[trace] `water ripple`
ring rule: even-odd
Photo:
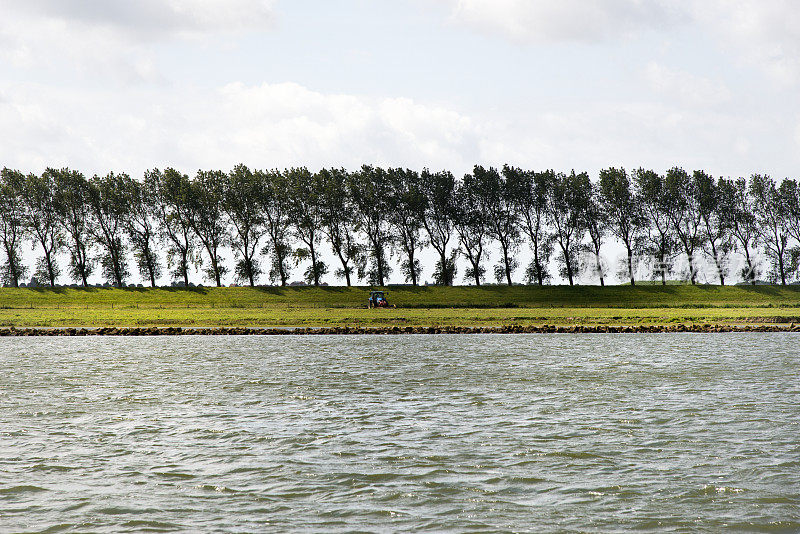
[[[0,344],[0,531],[27,532],[315,531],[590,532],[649,530],[663,532],[800,531],[800,335],[780,334],[523,335],[310,337],[2,338]]]

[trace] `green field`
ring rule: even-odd
[[[81,326],[458,326],[540,325],[544,324],[567,325],[650,325],[684,323],[737,324],[800,322],[800,287],[760,286],[729,287],[672,285],[665,286],[644,285],[607,287],[587,286],[536,286],[436,287],[390,287],[386,289],[388,300],[398,308],[370,310],[365,307],[369,288],[321,287],[278,288],[270,287],[257,288],[125,289],[97,288],[79,289],[22,289],[0,288],[0,326],[28,327]]]

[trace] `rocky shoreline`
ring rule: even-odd
[[[412,334],[529,334],[552,333],[676,333],[683,332],[706,333],[745,332],[800,332],[800,325],[793,323],[789,325],[766,324],[762,325],[724,325],[698,324],[614,326],[605,325],[587,326],[583,325],[563,326],[548,325],[534,326],[509,325],[494,327],[440,326],[374,327],[301,327],[297,328],[239,327],[110,327],[86,328],[61,327],[57,328],[34,327],[28,328],[0,327],[0,337],[17,336],[163,336],[186,335],[389,335]]]

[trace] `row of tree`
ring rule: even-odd
[[[772,279],[786,284],[798,270],[800,234],[800,190],[796,181],[787,179],[779,185],[763,174],[735,180],[712,177],[704,171],[687,172],[677,166],[662,174],[649,170],[604,169],[593,183],[587,173],[524,170],[506,165],[501,170],[479,166],[459,180],[451,173],[363,166],[360,170],[323,169],[315,173],[305,168],[263,171],[239,165],[229,172],[201,170],[192,178],[172,168],[147,171],[141,181],[116,173],[88,178],[72,169],[47,169],[40,176],[3,168],[0,183],[0,238],[3,248],[2,281],[15,287],[29,274],[20,251],[31,240],[41,252],[33,273],[38,280],[54,286],[61,274],[58,255],[69,252],[68,277],[84,286],[97,267],[111,284],[122,287],[130,277],[130,253],[142,279],[155,286],[165,263],[173,280],[189,285],[192,268],[201,267],[208,279],[219,285],[228,271],[222,250],[233,250],[236,281],[254,286],[265,273],[271,282],[287,285],[292,269],[303,264],[305,281],[318,286],[330,267],[320,258],[324,242],[335,255],[335,275],[350,286],[356,278],[383,286],[392,270],[390,258],[399,257],[398,267],[411,285],[421,283],[420,252],[430,245],[437,256],[433,278],[437,284],[452,285],[456,280],[458,258],[466,258],[465,279],[479,286],[486,276],[489,251],[493,245],[501,254],[492,271],[497,281],[511,284],[522,245],[530,247],[531,262],[524,271],[528,283],[546,284],[552,279],[551,260],[555,257],[559,273],[572,284],[587,256],[601,284],[606,283],[601,251],[613,238],[626,250],[625,277],[634,285],[637,256],[655,257],[653,272],[664,284],[676,257],[688,259],[688,279],[696,283],[699,257],[704,256],[714,264],[719,281],[724,286],[732,253],[744,256],[743,280],[755,284],[762,254],[768,259]]]

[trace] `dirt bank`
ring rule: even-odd
[[[427,327],[338,327],[301,328],[197,327],[186,328],[176,327],[112,327],[90,328],[20,328],[8,327],[0,328],[0,336],[153,336],[176,335],[388,335],[411,334],[526,334],[549,333],[658,333],[685,332],[708,333],[737,332],[800,332],[800,324],[723,325],[701,324],[614,326],[601,325],[597,326],[556,326],[552,325],[530,326],[511,325],[496,327],[433,326]]]

